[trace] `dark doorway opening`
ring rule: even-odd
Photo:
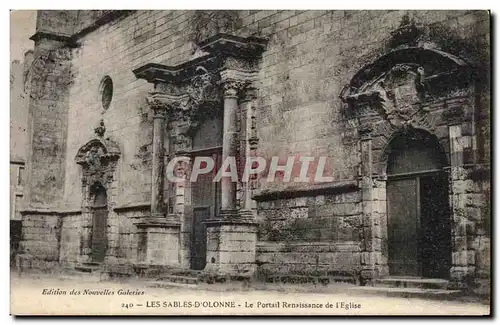
[[[191,238],[191,253],[190,257],[191,263],[191,268],[195,270],[204,270],[206,263],[207,237],[205,221],[218,215],[220,211],[221,191],[219,182],[212,182],[221,164],[221,158],[222,154],[221,150],[217,148],[196,153],[200,156],[210,157],[214,160],[216,168],[211,173],[199,175],[196,181],[191,183],[193,203],[193,216]]]
[[[402,136],[393,140],[387,168],[388,177],[387,186],[388,248],[389,273],[393,276],[408,276],[438,278],[448,278],[451,264],[451,215],[449,209],[448,174],[442,170],[446,161],[437,142],[430,137],[420,134],[412,134]]]
[[[222,163],[223,118],[222,113],[222,107],[212,109],[204,108],[202,116],[199,116],[200,124],[193,136],[191,155],[191,161],[195,161],[197,157],[210,157],[214,162],[214,167],[212,171],[205,174],[198,175],[197,180],[191,180],[191,193],[193,213],[190,243],[190,268],[196,270],[202,270],[206,267],[207,249],[207,231],[205,221],[218,215],[220,211],[221,193],[220,182],[213,182],[214,178]],[[206,162],[202,162],[200,168],[206,168]]]
[[[448,278],[451,265],[451,227],[450,212],[448,208],[448,179],[445,173],[431,175],[420,177],[421,231],[420,253],[422,258],[422,276],[434,278]]]
[[[95,184],[92,189],[92,194],[94,195],[94,199],[91,211],[92,211],[92,237],[91,256],[92,262],[100,263],[104,261],[107,249],[107,225],[108,209],[106,189],[101,185]]]

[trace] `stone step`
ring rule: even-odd
[[[90,273],[94,272],[99,271],[101,270],[101,266],[100,264],[90,263],[83,263],[76,266],[75,265],[75,270],[82,272]]]
[[[144,285],[149,288],[161,288],[168,289],[174,287],[191,288],[195,288],[199,285],[195,284],[187,283],[179,283],[168,281],[161,281],[157,280],[159,281],[144,281]]]
[[[352,276],[344,276],[340,275],[330,276],[318,276],[296,275],[270,275],[265,277],[265,282],[276,283],[319,283],[324,285],[328,285],[330,283],[346,283],[357,284],[357,280]]]
[[[374,285],[374,286],[379,287],[402,288],[409,288],[432,289],[447,289],[449,281],[444,279],[429,278],[411,277],[386,277],[388,278],[376,279]]]
[[[347,288],[347,294],[369,295],[384,296],[390,297],[409,298],[435,299],[440,300],[456,300],[464,295],[462,291],[458,290],[433,289],[411,288],[389,287],[380,287],[362,286]]]
[[[100,262],[85,262],[83,263],[82,264],[82,265],[91,266],[100,266],[103,264]]]
[[[189,276],[169,275],[165,275],[160,278],[156,281],[167,282],[177,283],[192,284],[198,284],[198,278],[196,277]]]

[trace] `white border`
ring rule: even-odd
[[[1,155],[0,164],[2,191],[0,198],[5,223],[9,218],[8,208],[9,192],[8,188],[9,178],[7,160],[9,153],[9,129],[7,125],[9,118],[9,85],[8,78],[10,66],[9,51],[7,46],[9,39],[9,9],[132,9],[290,9],[449,9],[491,9],[495,17],[498,12],[499,1],[476,0],[472,1],[443,1],[439,2],[434,0],[404,1],[346,1],[330,2],[314,0],[303,1],[291,0],[279,2],[272,2],[268,0],[238,1],[188,1],[184,0],[156,1],[149,0],[133,1],[120,1],[90,0],[78,2],[58,1],[30,1],[18,0],[14,2],[2,2],[2,6],[10,5],[14,7],[1,10],[0,28],[1,42],[8,49],[0,52],[3,57],[1,67],[2,84],[0,88],[3,92],[1,97],[4,102],[3,109],[0,110],[0,120],[4,123],[4,127],[0,127]],[[5,264],[2,270],[2,283],[3,287],[0,308],[0,312],[3,317],[2,324],[13,322],[13,318],[7,316],[9,312],[9,255],[7,245],[9,234],[8,226],[1,227],[4,249],[1,250],[0,260]],[[498,38],[493,30],[494,46],[493,53],[497,53]],[[275,322],[280,320],[275,318],[272,319],[255,319],[251,321],[266,322]],[[112,319],[92,319],[93,323],[108,323]],[[341,319],[322,319],[322,321],[337,323],[345,321]],[[175,323],[181,321],[178,319],[165,319],[161,322]],[[493,234],[499,234],[498,228],[500,223],[496,220]],[[492,124],[497,125],[500,114],[496,113]],[[500,202],[498,191],[495,191],[494,202]],[[498,93],[498,83],[494,82],[494,94]],[[494,249],[495,255],[493,260],[498,261],[498,250]],[[413,320],[429,322],[444,320],[432,320],[428,319],[418,320]],[[497,142],[497,132],[495,132],[493,145]],[[197,318],[190,321],[208,321]],[[478,320],[463,319],[468,322]],[[498,177],[497,173],[494,180],[495,184]],[[363,320],[356,318],[355,323]],[[494,277],[499,273],[497,268]],[[369,318],[369,323],[375,320]],[[124,319],[115,319],[120,322]],[[398,322],[402,319],[393,319]],[[137,319],[133,322],[141,322]],[[217,318],[210,321],[218,321]],[[302,318],[297,320],[303,322]],[[384,318],[379,321],[386,321]],[[495,170],[495,165],[491,170]],[[232,319],[226,321],[236,321]]]

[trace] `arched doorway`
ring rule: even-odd
[[[107,228],[108,206],[106,189],[101,184],[96,184],[91,188],[91,192],[94,197],[93,203],[91,208],[92,214],[92,237],[91,254],[92,262],[100,263],[104,261],[106,255],[107,245]]]
[[[397,135],[389,144],[391,152],[388,157],[387,177],[388,259],[389,273],[393,276],[409,276],[439,278],[445,278],[449,277],[451,262],[451,216],[449,210],[448,174],[442,170],[447,165],[444,153],[436,139],[421,130]]]
[[[192,144],[193,145],[191,153],[193,162],[198,157],[209,157],[213,159],[215,163],[214,169],[210,173],[199,175],[196,181],[191,183],[193,211],[193,215],[190,251],[190,261],[191,269],[198,270],[203,270],[206,265],[207,239],[207,231],[204,221],[219,214],[221,198],[221,190],[220,183],[212,181],[221,165],[222,149],[222,138],[223,130],[222,117],[219,113],[214,115],[205,117],[197,130],[194,134]],[[207,167],[202,164],[201,168]]]

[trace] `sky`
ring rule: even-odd
[[[23,61],[24,53],[28,50],[33,48],[34,42],[28,39],[35,33],[36,14],[36,10],[14,10],[10,12],[10,61],[17,60]]]

